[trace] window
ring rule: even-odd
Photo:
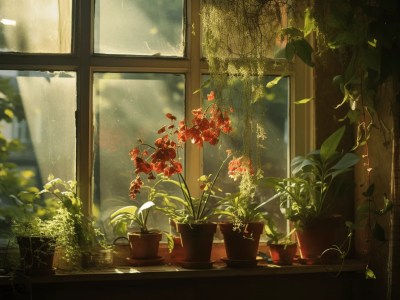
[[[191,34],[200,28],[200,0],[192,1],[177,0],[87,1],[26,1],[22,4],[7,0],[0,3],[0,96],[2,103],[0,110],[2,140],[17,138],[26,146],[21,153],[11,149],[6,161],[14,161],[18,167],[13,171],[22,173],[29,170],[35,184],[40,186],[51,173],[66,180],[76,178],[79,184],[79,192],[86,205],[86,212],[96,214],[103,223],[112,210],[129,202],[128,190],[133,171],[128,153],[138,138],[150,138],[162,123],[159,116],[172,111],[178,118],[190,116],[191,110],[201,105],[202,93],[195,93],[207,75],[207,63],[202,59],[200,34]],[[310,108],[292,105],[294,99],[309,97],[311,89],[309,72],[300,64],[293,64],[289,73],[266,99],[257,105],[258,118],[264,119],[268,137],[266,149],[260,156],[267,175],[283,176],[288,170],[288,162],[294,154],[304,153],[313,146],[312,133],[313,118]],[[196,180],[203,172],[211,173],[215,168],[218,153],[207,148],[202,151],[195,146],[186,148],[185,175],[190,185],[198,185]],[[222,142],[221,147],[240,147],[242,137],[234,136]],[[169,229],[166,220],[161,217],[153,222],[162,229]],[[274,74],[267,74],[266,82],[279,75],[279,70]],[[0,201],[4,201],[7,191],[2,191]],[[111,239],[112,233],[108,226],[107,232]],[[240,94],[240,83],[236,87]]]

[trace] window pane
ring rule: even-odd
[[[94,148],[95,152],[94,167],[94,204],[99,206],[102,218],[105,222],[112,212],[125,205],[139,205],[147,200],[144,189],[134,201],[129,199],[129,190],[130,182],[135,176],[133,165],[128,154],[131,149],[139,144],[138,138],[153,145],[155,139],[159,137],[157,130],[167,123],[167,119],[163,116],[167,113],[172,113],[179,119],[183,119],[185,108],[184,104],[185,86],[184,75],[172,74],[145,74],[123,73],[94,73],[94,109],[95,127]],[[150,222],[150,227],[164,230],[168,230],[168,222],[164,215],[154,213]],[[112,229],[108,226],[108,234],[112,234]]]
[[[95,53],[116,54],[163,56],[175,56],[182,57],[184,53],[184,20],[183,16],[184,8],[184,0],[132,0],[128,1],[122,0],[96,0],[95,15],[95,30],[94,49]]]
[[[0,206],[15,205],[15,201],[9,195],[16,195],[29,187],[35,186],[41,189],[48,178],[49,174],[68,180],[75,180],[76,160],[76,133],[75,122],[76,100],[76,78],[75,73],[69,72],[10,71],[0,71]],[[2,219],[0,217],[0,229],[4,229],[1,223]]]
[[[261,168],[265,177],[286,177],[288,173],[289,131],[289,77],[281,78],[277,85],[270,89],[265,89],[262,97],[250,104],[246,104],[241,100],[246,98],[240,80],[232,80],[229,89],[223,91],[221,98],[232,106],[233,111],[231,115],[233,130],[230,135],[221,135],[220,141],[218,145],[219,151],[215,151],[215,146],[205,145],[203,153],[204,165],[203,174],[214,174],[226,156],[226,150],[230,149],[236,157],[240,156],[244,153],[249,153],[254,169]],[[239,183],[228,177],[227,172],[221,172],[218,183],[223,187],[223,192],[237,192]],[[265,206],[265,210],[281,219],[278,225],[284,230],[286,222],[281,215],[278,201],[273,201]],[[256,192],[256,196],[261,203],[273,195],[273,191],[264,190]],[[264,86],[275,77],[271,76],[265,76],[262,85]],[[213,88],[213,86],[203,92],[209,93]]]
[[[0,0],[0,52],[7,52],[46,53],[71,53],[71,47],[72,11],[72,0],[40,0],[42,1],[32,0],[17,1],[13,0]]]

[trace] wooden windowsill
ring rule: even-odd
[[[187,269],[174,265],[169,265],[138,267],[128,267],[124,266],[120,267],[100,269],[90,269],[82,271],[67,272],[65,271],[57,271],[55,275],[34,277],[31,278],[31,282],[36,284],[52,282],[54,283],[81,282],[123,281],[126,280],[141,280],[193,278],[218,278],[244,276],[262,276],[306,274],[317,273],[330,273],[335,276],[341,272],[362,272],[365,268],[365,264],[360,261],[354,260],[346,260],[343,264],[325,265],[305,265],[295,264],[291,266],[278,266],[261,261],[256,268],[229,268],[222,262],[215,262],[212,269],[199,270]],[[10,283],[10,276],[0,276],[0,285]]]

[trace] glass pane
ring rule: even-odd
[[[41,189],[50,174],[66,180],[75,180],[76,170],[76,131],[75,122],[76,100],[76,74],[72,72],[7,71],[0,71],[0,206],[14,205],[15,201],[9,195],[16,195],[30,187],[34,186]],[[0,228],[3,229],[4,224],[0,224]]]
[[[5,52],[45,53],[71,53],[72,8],[72,0],[43,0],[39,1],[35,0],[26,0],[22,1],[8,0],[0,0],[0,51]]]
[[[288,177],[289,133],[289,77],[284,77],[273,88],[265,89],[262,97],[248,105],[241,99],[247,99],[240,80],[231,80],[229,89],[222,91],[220,97],[232,107],[234,111],[231,115],[233,131],[230,135],[221,135],[220,141],[218,145],[219,151],[215,151],[215,146],[205,145],[203,153],[204,166],[203,174],[214,174],[226,156],[226,149],[232,150],[234,156],[239,157],[245,153],[249,154],[254,171],[261,169],[265,177]],[[218,181],[224,192],[238,192],[239,182],[229,178],[226,167],[221,174]],[[273,201],[265,207],[266,211],[280,218],[279,227],[284,230],[286,224],[280,213],[278,201]],[[273,191],[263,190],[256,193],[259,201],[263,202],[273,195]],[[262,85],[264,86],[276,77],[270,76],[265,76]],[[208,93],[213,90],[212,86],[203,92]]]
[[[184,0],[132,0],[128,1],[122,0],[96,0],[95,13],[95,28],[94,49],[95,53],[138,55],[163,56],[175,56],[182,57],[184,54]]]
[[[94,73],[94,108],[95,126],[94,149],[95,153],[94,166],[94,203],[99,209],[108,234],[112,236],[112,228],[107,227],[107,218],[118,208],[128,205],[139,205],[146,201],[146,194],[143,190],[135,201],[129,198],[130,181],[136,177],[133,165],[128,154],[131,149],[139,144],[138,138],[152,145],[159,136],[156,131],[168,122],[164,115],[170,113],[183,120],[185,108],[184,101],[185,89],[185,76],[178,74],[146,74],[124,73]],[[168,221],[163,215],[155,213],[149,222],[150,228],[168,230]]]

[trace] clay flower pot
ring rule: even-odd
[[[264,224],[260,222],[256,222],[252,223],[244,224],[244,227],[235,229],[234,224],[232,223],[223,223],[219,224],[219,226],[223,235],[227,257],[228,260],[233,261],[256,261],[258,250],[260,236],[263,230]]]
[[[318,218],[304,228],[296,231],[300,254],[302,261],[308,264],[315,264],[321,262],[321,256],[324,251],[334,245],[338,245],[342,243],[346,236],[346,232],[345,223],[343,217],[339,215],[332,216]]]
[[[21,263],[21,267],[26,275],[45,275],[54,274],[53,262],[55,250],[55,245],[56,241],[52,238],[48,237],[31,236],[18,236],[17,240],[19,247]]]
[[[297,252],[297,245],[296,243],[290,244],[278,244],[268,243],[270,256],[272,261],[272,263],[279,265],[292,265]]]
[[[155,233],[148,233],[144,234],[140,233],[128,233],[128,238],[130,246],[131,251],[130,258],[135,259],[154,259],[158,258],[159,243],[161,240],[162,234],[157,232]]]
[[[214,234],[216,231],[217,224],[213,223],[195,224],[187,224],[177,223],[177,232],[180,234],[181,238],[183,253],[183,261],[181,261],[181,266],[187,268],[200,269],[211,268],[213,263],[210,260],[213,241]]]

